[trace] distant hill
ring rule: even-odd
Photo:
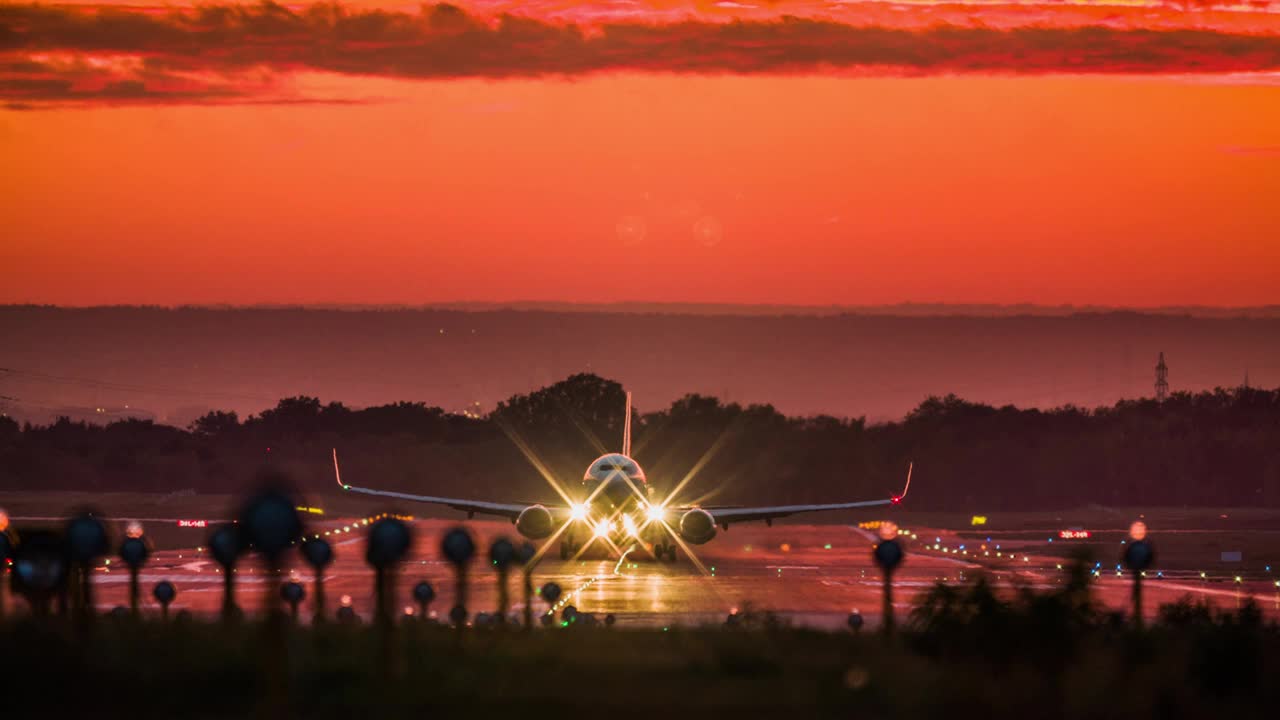
[[[1194,391],[1242,384],[1247,373],[1254,386],[1280,387],[1280,312],[1274,307],[1230,311],[1188,308],[1151,311],[1079,312],[1079,308],[902,305],[883,308],[819,308],[637,304],[540,308],[536,302],[503,309],[472,305],[430,309],[200,308],[115,307],[71,309],[31,306],[0,306],[0,409],[18,418],[48,419],[62,408],[124,407],[153,413],[162,421],[183,425],[210,409],[234,410],[245,416],[271,406],[282,396],[309,395],[358,407],[416,399],[452,411],[486,411],[500,400],[579,372],[595,372],[625,382],[642,410],[664,407],[685,392],[699,392],[742,403],[770,403],[788,415],[829,414],[873,420],[898,419],[927,396],[955,393],[976,401],[1041,408],[1069,404],[1093,406],[1151,394],[1156,355],[1166,353],[1172,389]]]

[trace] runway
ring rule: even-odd
[[[534,586],[555,580],[579,612],[614,616],[619,627],[719,624],[732,612],[767,611],[787,623],[825,629],[843,628],[850,611],[858,610],[872,627],[880,621],[882,597],[881,575],[870,556],[874,537],[869,531],[846,525],[737,525],[695,550],[697,563],[682,555],[675,564],[613,559],[559,560],[552,546],[533,574]],[[1044,589],[1064,581],[1061,558],[1001,550],[999,558],[943,550],[954,539],[927,528],[911,528],[917,539],[903,536],[908,556],[894,577],[896,611],[900,623],[915,605],[914,598],[938,582],[957,583],[985,570],[1003,587],[1019,584]],[[497,604],[497,580],[487,560],[487,544],[499,535],[520,541],[509,523],[476,521],[414,520],[415,547],[397,575],[397,604],[411,610],[410,589],[421,579],[432,583],[438,595],[430,610],[444,618],[454,601],[455,569],[440,555],[439,542],[446,529],[462,524],[476,536],[478,550],[469,572],[469,610],[493,612]],[[149,589],[161,579],[172,581],[179,591],[173,608],[208,617],[216,613],[222,598],[222,573],[202,546],[156,552],[142,575],[145,601],[154,608]],[[313,524],[311,532],[328,533],[337,558],[324,577],[330,612],[346,597],[356,613],[367,620],[373,612],[373,573],[364,560],[365,517]],[[1280,595],[1257,583],[1233,587],[1150,577],[1145,586],[1146,614],[1153,616],[1158,606],[1192,593],[1229,610],[1251,592],[1269,614],[1280,610]],[[256,560],[249,559],[237,571],[237,601],[250,613],[261,607],[270,575]],[[95,574],[99,606],[105,609],[127,602],[127,574],[117,562],[102,565]],[[1129,608],[1130,578],[1116,576],[1113,568],[1095,577],[1095,596],[1109,608]],[[308,588],[301,614],[310,616],[311,573],[292,552],[282,573],[294,576]],[[523,609],[519,572],[510,575],[512,613]],[[543,614],[549,606],[535,597],[534,612]]]

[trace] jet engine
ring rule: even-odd
[[[708,542],[716,536],[716,526],[713,516],[705,510],[694,508],[685,512],[681,517],[679,524],[679,535],[687,542],[698,545]]]
[[[543,539],[552,534],[554,527],[554,522],[551,512],[542,505],[532,505],[521,511],[515,522],[517,531],[524,537],[532,539]]]

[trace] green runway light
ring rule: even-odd
[[[832,545],[829,543],[828,543],[824,545],[824,549],[828,550],[832,549]]]

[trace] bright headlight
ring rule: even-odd
[[[584,504],[573,504],[571,507],[571,519],[576,520],[582,520],[586,518],[587,514],[587,506]]]

